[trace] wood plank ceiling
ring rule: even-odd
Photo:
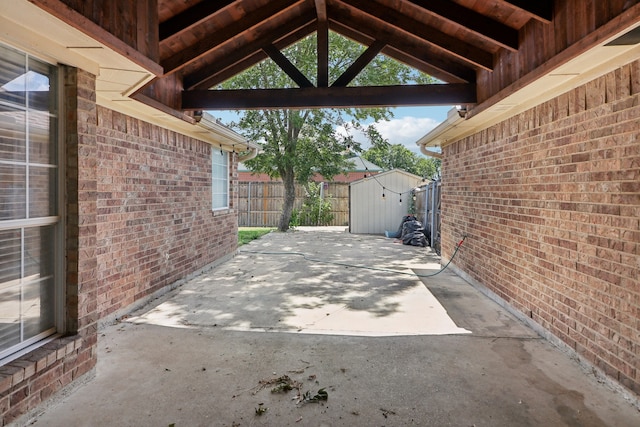
[[[519,49],[519,30],[531,20],[550,23],[553,11],[553,0],[218,0],[158,0],[160,63],[165,72],[159,80],[172,81],[183,89],[180,110],[275,108],[309,108],[324,107],[473,104],[476,100],[476,73],[480,70],[494,70],[496,54],[503,49],[514,51]],[[349,83],[379,52],[434,77],[447,84],[404,87],[370,88],[350,87]],[[255,90],[226,92],[207,90],[268,57],[272,58],[300,87],[283,90]],[[328,81],[328,31],[333,31],[367,46],[361,57],[335,81]],[[304,76],[281,54],[280,50],[313,33],[317,33],[318,76]]]

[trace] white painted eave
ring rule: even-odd
[[[193,124],[129,97],[155,77],[153,73],[136,63],[53,16],[26,0],[13,0],[0,2],[0,41],[20,49],[47,62],[65,64],[87,71],[96,76],[96,103],[100,105],[173,131],[217,145],[223,145],[225,150],[245,151],[259,147],[225,126],[215,121],[207,120]]]
[[[456,107],[449,111],[447,119],[415,143],[422,149],[429,147],[442,147],[487,128],[558,96],[623,66],[640,58],[640,44],[628,46],[606,46],[606,44],[640,25],[640,16],[639,21],[604,40],[594,48],[559,66],[540,78],[475,113],[470,105],[467,116],[459,114]]]

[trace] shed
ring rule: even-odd
[[[350,183],[350,209],[349,232],[359,234],[384,234],[387,230],[396,231],[404,215],[408,213],[412,202],[411,191],[422,183],[423,178],[399,169],[394,169],[389,171]]]

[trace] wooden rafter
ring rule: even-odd
[[[265,89],[235,90],[206,90],[184,91],[182,97],[182,109],[189,110],[252,109],[267,109],[290,108],[304,109],[311,108],[382,107],[409,105],[437,105],[472,104],[476,102],[476,90],[474,84],[437,84],[433,85],[358,87],[323,88]]]
[[[504,0],[504,2],[509,4],[526,13],[532,18],[544,23],[550,23],[553,17],[553,0],[537,0],[533,1],[529,0]]]
[[[450,1],[442,0],[409,0],[414,4],[419,6],[430,14],[438,16],[445,19],[450,22],[463,27],[481,37],[509,50],[514,51],[518,49],[518,31],[515,30],[499,22]]]
[[[280,14],[285,12],[289,8],[296,5],[298,2],[292,4],[291,0],[271,0],[268,5],[258,9],[229,25],[224,30],[213,33],[208,37],[199,39],[195,44],[177,53],[161,62],[166,74],[170,74],[179,71],[194,61],[198,59],[219,45],[227,41],[234,36],[243,32],[271,17],[275,14]]]
[[[489,71],[493,69],[493,55],[489,52],[484,51],[461,40],[457,39],[434,28],[428,26],[421,22],[402,14],[398,11],[379,3],[372,2],[368,0],[342,0],[341,3],[347,6],[346,12],[353,18],[353,10],[356,9],[359,13],[363,13],[367,15],[369,19],[377,19],[381,25],[388,24],[399,30],[407,36],[412,36],[417,37],[434,46],[445,51],[459,60]]]
[[[195,5],[179,14],[164,22],[160,23],[159,28],[159,34],[160,42],[185,32],[191,29],[200,23],[208,20],[217,12],[234,2],[234,0],[222,0],[218,1],[204,1]]]

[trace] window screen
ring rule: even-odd
[[[212,150],[212,210],[227,209],[229,206],[229,197],[228,193],[229,181],[229,176],[228,153],[221,150],[220,151]]]
[[[57,230],[59,226],[57,140],[57,69],[26,54],[0,44],[0,184],[0,279],[0,360],[56,332],[55,326],[56,300],[56,266]]]

